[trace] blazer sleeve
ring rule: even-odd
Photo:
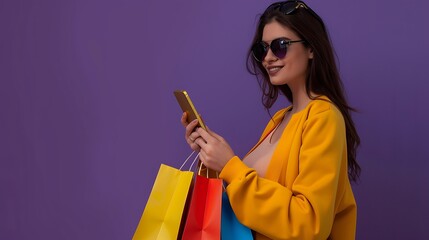
[[[238,219],[246,226],[272,239],[327,239],[334,220],[335,202],[339,178],[339,173],[343,159],[346,154],[346,140],[344,122],[342,116],[336,108],[332,106],[328,109],[309,115],[303,126],[302,135],[302,144],[299,150],[299,172],[292,186],[286,187],[276,182],[259,177],[254,169],[249,168],[235,155],[225,166],[220,175],[228,184],[226,189],[233,209]]]

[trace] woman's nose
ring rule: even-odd
[[[269,48],[267,53],[263,61],[272,62],[278,60],[278,57],[274,55],[274,54],[271,49],[272,48]]]

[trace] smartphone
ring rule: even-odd
[[[196,119],[198,119],[198,126],[201,127],[206,130],[206,127],[201,117],[198,113],[195,107],[190,98],[189,94],[184,90],[176,90],[175,89],[174,94],[182,110],[182,111],[187,113],[187,119],[188,123]]]
[[[182,90],[175,90],[174,94],[183,112],[187,112],[187,119],[188,123],[196,119],[198,119],[198,124],[197,126],[201,127],[206,130],[207,130],[205,125],[201,117],[196,110],[196,109],[190,98],[189,94],[186,91]],[[198,165],[199,172],[198,170],[198,175],[204,176],[210,178],[218,178],[219,174],[215,171],[209,168],[208,168],[199,160],[197,165]]]

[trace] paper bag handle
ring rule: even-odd
[[[187,162],[193,155],[195,152],[194,150],[186,159],[183,163],[179,169],[179,170],[183,170],[182,169]],[[192,162],[191,166],[190,166],[189,170],[190,172],[192,168],[198,158],[200,154],[199,152],[195,157],[193,161]]]

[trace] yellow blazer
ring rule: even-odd
[[[255,239],[297,239],[301,240],[314,239],[328,239],[351,240],[355,239],[357,207],[348,176],[346,136],[346,131],[343,117],[339,110],[325,96],[310,102],[304,110],[293,114],[280,139],[268,167],[265,178],[259,177],[255,170],[248,167],[236,156],[229,160],[221,172],[220,177],[228,183],[226,190],[232,207],[240,222],[254,231]],[[290,106],[276,113],[266,127],[259,141],[251,151],[270,133],[281,120]]]

